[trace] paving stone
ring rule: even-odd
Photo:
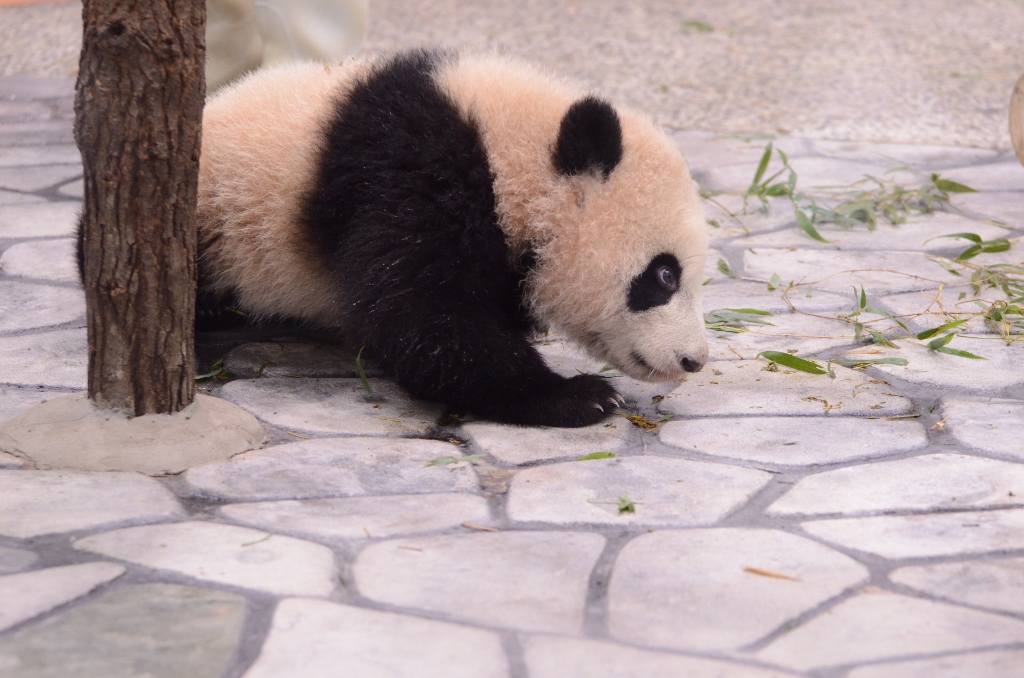
[[[1024,190],[1024,167],[1014,159],[1005,161],[971,166],[948,170],[941,173],[943,178],[961,183],[982,192],[993,191],[1019,191]]]
[[[884,417],[908,413],[913,409],[912,403],[884,383],[872,383],[872,379],[855,370],[833,366],[836,379],[831,379],[824,375],[812,375],[784,368],[774,372],[766,371],[767,362],[754,360],[710,362],[701,372],[692,374],[659,404],[659,410],[670,414],[692,416],[793,415],[848,415]],[[826,412],[825,401],[832,410]]]
[[[77,290],[0,280],[0,332],[19,331],[66,323],[84,317],[85,313],[84,292]]]
[[[829,242],[823,243],[813,240],[798,227],[754,235],[736,240],[732,244],[757,250],[764,248],[786,248],[791,247],[820,250],[908,250],[943,253],[956,256],[972,243],[962,240],[937,237],[958,232],[972,232],[987,240],[1006,237],[1006,229],[971,219],[955,214],[938,212],[926,216],[912,217],[905,223],[894,226],[884,221],[879,222],[874,230],[868,230],[867,226],[851,228],[828,223],[816,225],[819,234]]]
[[[241,345],[233,349],[226,355],[224,367],[235,376],[248,379],[256,377],[258,372],[263,378],[280,377],[305,377],[310,378],[341,377],[354,378],[360,376],[355,364],[356,354],[341,346],[300,342],[262,342]],[[361,360],[365,373],[372,377],[381,376],[381,372],[366,360]]]
[[[238,501],[255,501],[293,499],[307,499],[384,494],[420,494],[477,491],[480,483],[470,463],[457,463],[440,466],[428,466],[431,461],[446,457],[461,457],[463,452],[454,445],[440,441],[382,438],[336,438],[311,440],[275,446],[242,454],[226,461],[190,468],[184,475],[185,484],[193,495]]]
[[[74,144],[59,145],[23,146],[0,148],[0,167],[17,167],[41,165],[77,164],[81,166],[82,158],[81,153]],[[44,106],[43,110],[47,111]]]
[[[941,416],[947,421],[944,430],[960,443],[982,451],[1024,462],[1024,446],[1021,442],[1020,432],[1024,419],[1024,400],[1012,400],[984,397],[944,397],[941,402]]]
[[[26,569],[32,565],[38,560],[38,556],[33,552],[16,548],[0,546],[0,574],[4,575],[14,573]]]
[[[705,280],[721,280],[731,278],[721,270],[718,262],[721,260],[727,260],[721,252],[713,248],[708,250],[705,261],[704,272],[704,276]]]
[[[959,279],[948,273],[922,253],[909,251],[837,251],[805,249],[756,248],[744,250],[744,269],[748,276],[765,281],[777,274],[786,285],[790,280],[798,284],[828,291],[847,292],[852,287],[863,287],[868,294],[909,291],[934,288],[941,283],[957,283]]]
[[[224,674],[240,639],[245,616],[245,598],[227,592],[167,584],[145,584],[117,589],[100,597],[0,638],[0,662],[6,678],[65,678],[69,676],[88,678],[181,678],[218,678]]]
[[[83,327],[44,333],[0,338],[0,383],[84,389],[87,385],[87,352],[86,331]]]
[[[997,301],[1006,299],[1001,290],[989,288],[983,289],[976,297],[968,284],[892,295],[882,298],[879,306],[896,316],[914,333],[941,326],[953,320],[971,318],[963,325],[959,326],[958,330],[967,333],[996,333],[996,328],[985,322],[983,317],[973,315],[987,307],[978,304],[978,300]],[[895,326],[893,322],[885,320],[883,326]],[[959,299],[960,293],[966,293],[965,298]]]
[[[94,473],[74,471],[46,471],[9,470],[0,472],[0,534],[23,539],[46,534],[89,529],[116,524],[150,522],[182,517],[184,513],[173,494],[157,481],[146,476],[128,473]]]
[[[799,480],[790,491],[770,506],[766,512],[777,515],[795,515],[850,514],[866,512],[904,510],[934,510],[1024,504],[1024,465],[956,454],[927,454],[919,457],[845,468],[805,477]]]
[[[934,515],[885,516],[859,518],[847,518],[802,522],[803,529],[817,537],[847,547],[893,559],[926,557],[987,552],[1012,549],[1024,549],[1024,509],[1010,509],[991,511],[946,513]]]
[[[937,602],[899,595],[876,589],[870,589],[835,606],[800,627],[785,634],[757,654],[759,659],[803,670],[814,668],[969,649],[1024,641],[1024,622],[1000,616]]]
[[[608,422],[587,427],[570,429],[537,427],[518,427],[481,421],[465,424],[462,429],[482,451],[508,464],[524,464],[557,459],[574,459],[597,451],[616,452],[626,447],[631,431],[631,426],[625,419],[614,419]]]
[[[763,318],[773,325],[749,325],[746,332],[736,333],[709,331],[709,356],[711,361],[738,360],[740,355],[746,358],[753,358],[761,352],[769,350],[784,351],[795,351],[802,357],[841,347],[851,346],[855,343],[853,327],[847,322],[808,315],[793,313]]]
[[[367,598],[384,603],[440,613],[459,621],[526,630],[576,634],[580,632],[590,571],[603,548],[604,538],[597,534],[565,532],[520,532],[502,531],[399,539],[370,545],[360,553],[353,567],[358,589]]]
[[[976,213],[980,216],[1002,222],[1009,226],[1017,228],[1024,226],[1024,194],[1020,190],[1004,192],[989,192],[957,195],[951,200],[954,206]]]
[[[0,469],[17,469],[23,467],[26,462],[26,460],[4,452],[0,452]]]
[[[1024,558],[1018,557],[971,562],[945,563],[901,568],[889,574],[892,581],[935,596],[956,602],[1014,613],[1024,613]]]
[[[736,459],[774,466],[817,466],[870,459],[920,449],[929,443],[924,425],[912,420],[871,420],[858,417],[828,417],[794,418],[784,417],[736,417],[713,420],[697,419],[670,421],[661,427],[659,434],[662,443],[681,449],[731,459]]]
[[[433,494],[294,500],[233,504],[220,509],[221,514],[231,520],[277,533],[293,534],[314,539],[330,540],[382,538],[455,528],[466,522],[479,525],[491,525],[490,509],[487,500],[479,496],[460,493]]]
[[[507,515],[512,521],[545,523],[563,526],[580,524],[658,526],[692,526],[712,524],[740,506],[769,481],[772,475],[761,471],[718,464],[660,457],[645,456],[570,462],[537,467],[519,471],[512,480],[506,506]],[[619,511],[620,499],[626,495],[635,503],[635,512],[623,513]]]
[[[848,310],[852,304],[850,295],[845,296],[814,289],[800,289],[790,292],[784,299],[781,288],[770,292],[765,283],[760,283],[741,281],[732,281],[722,284],[708,284],[702,288],[703,309],[706,314],[716,309],[733,308],[751,308],[767,311],[774,314],[787,314],[791,312],[790,304],[798,310],[807,313],[816,313],[829,311]]]
[[[1020,668],[1024,663],[1024,650],[1009,650],[1003,651],[981,652],[974,654],[946,656],[930,659],[872,665],[855,669],[848,674],[848,678],[969,678],[973,677],[996,678],[1020,678]]]
[[[126,571],[123,566],[107,562],[88,563],[49,568],[0,577],[0,597],[5,603],[0,609],[0,632],[89,593],[97,587],[118,577]]]
[[[813,140],[812,147],[814,152],[826,156],[851,161],[859,161],[884,164],[898,163],[916,170],[933,171],[993,161],[998,158],[1000,152],[992,149],[902,144],[883,144],[855,141]]]
[[[67,183],[57,189],[58,194],[71,197],[82,198],[84,197],[84,183],[81,179]]]
[[[856,561],[812,541],[777,530],[737,528],[652,532],[628,542],[619,555],[609,589],[609,632],[613,638],[634,644],[698,651],[723,651],[748,645],[793,618],[868,578],[868,571]]]
[[[23,100],[12,99],[0,96],[0,120],[11,121],[47,120],[51,118],[52,114],[49,108],[44,104]],[[0,154],[0,158],[4,157]]]
[[[0,386],[0,424],[5,422],[32,407],[46,401],[55,395],[35,388],[20,386]]]
[[[706,219],[715,221],[719,226],[709,225],[709,242],[715,246],[727,244],[731,239],[757,233],[775,230],[781,227],[794,225],[796,221],[795,215],[791,202],[784,198],[769,198],[767,209],[756,199],[748,199],[744,202],[744,196],[733,194],[720,194],[704,201]]]
[[[332,678],[336,676],[386,676],[398,678],[503,678],[509,675],[506,657],[499,636],[492,632],[444,622],[314,600],[288,599],[278,605],[268,637],[258,658],[244,678]]]
[[[79,202],[65,201],[6,205],[0,208],[0,238],[22,238],[68,236],[74,234],[81,206]]]
[[[72,238],[60,238],[50,240],[25,242],[14,245],[5,250],[0,259],[0,270],[12,276],[22,277],[60,282],[78,282],[78,275],[75,260],[75,244]]]
[[[798,176],[798,188],[805,192],[812,192],[816,188],[826,186],[846,186],[864,179],[865,175],[880,177],[895,164],[891,161],[884,161],[877,163],[869,163],[822,157],[805,157],[791,159],[791,164]],[[709,168],[701,173],[701,184],[706,188],[719,191],[746,190],[750,185],[758,166],[759,159],[746,163]],[[782,167],[774,157],[765,178]],[[887,175],[889,179],[899,181],[907,178],[907,173],[900,172]],[[782,174],[778,180],[784,181],[788,174]]]
[[[290,430],[329,434],[423,436],[433,427],[441,412],[440,406],[422,401],[412,401],[391,381],[376,379],[369,380],[373,394],[367,394],[360,379],[261,378],[251,380],[237,380],[224,385],[219,395],[241,406],[268,423]]]
[[[190,522],[132,527],[93,535],[74,542],[75,549],[85,550],[156,569],[172,571],[206,581],[259,590],[278,595],[324,596],[333,590],[337,575],[332,551],[325,546],[260,530],[208,522],[194,521]]]
[[[767,139],[745,140],[735,135],[696,130],[672,131],[671,136],[684,155],[692,171],[700,171],[707,168],[722,166],[724,160],[733,163],[758,163],[763,154]],[[772,140],[774,146],[781,149],[791,158],[801,157],[811,153],[816,142],[796,137],[780,137]]]
[[[67,144],[74,143],[72,124],[68,121],[62,120],[44,120],[42,121],[16,122],[0,122],[0,147],[34,146],[39,145]],[[57,167],[69,167],[64,164]]]
[[[887,379],[943,390],[955,389],[962,393],[994,396],[998,394],[999,390],[1024,386],[1024,372],[1019,368],[1024,362],[1024,343],[1019,342],[1008,346],[999,338],[990,336],[960,335],[947,347],[967,351],[986,358],[980,361],[931,351],[925,345],[908,342],[900,342],[901,350],[879,347],[879,357],[902,357],[909,361],[907,366],[878,365],[871,368]]]
[[[34,195],[9,191],[0,189],[0,206],[46,203],[45,199]]]
[[[664,678],[670,676],[693,678],[782,678],[793,674],[785,671],[762,668],[716,660],[651,651],[595,640],[532,635],[521,639],[527,668],[531,678],[564,678],[568,676],[575,678]]]
[[[82,167],[80,162],[72,164],[41,165],[26,167],[0,167],[0,187],[12,190],[31,192],[38,191],[82,175]],[[2,134],[9,125],[0,125],[0,134]]]

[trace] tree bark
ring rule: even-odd
[[[83,0],[84,35],[75,100],[75,136],[84,163],[83,251],[89,351],[88,394],[99,407],[121,410],[133,415],[178,412],[194,399],[194,324],[196,281],[196,202],[204,95],[205,0]]]

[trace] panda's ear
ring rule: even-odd
[[[561,121],[553,158],[554,166],[559,173],[570,176],[599,170],[606,179],[619,163],[623,153],[621,125],[617,114],[609,103],[591,95],[573,103]]]

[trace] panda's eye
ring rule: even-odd
[[[662,253],[652,258],[645,270],[630,281],[627,297],[627,305],[630,310],[636,312],[645,311],[668,303],[679,288],[679,283],[682,271],[677,258],[669,253]]]
[[[672,270],[667,266],[663,266],[657,269],[657,278],[660,285],[665,288],[674,290],[676,286],[676,277]]]

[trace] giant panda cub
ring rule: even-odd
[[[345,335],[413,396],[443,403],[456,411],[513,424],[576,427],[598,422],[624,402],[605,377],[583,374],[566,379],[549,369],[529,338],[536,328],[552,328],[631,377],[651,381],[676,380],[703,367],[708,355],[700,298],[706,247],[705,221],[686,164],[674,144],[650,121],[508,58],[419,51],[332,66],[307,64],[257,72],[212,98],[205,108],[198,201],[200,306],[230,305],[256,317],[293,319]]]

